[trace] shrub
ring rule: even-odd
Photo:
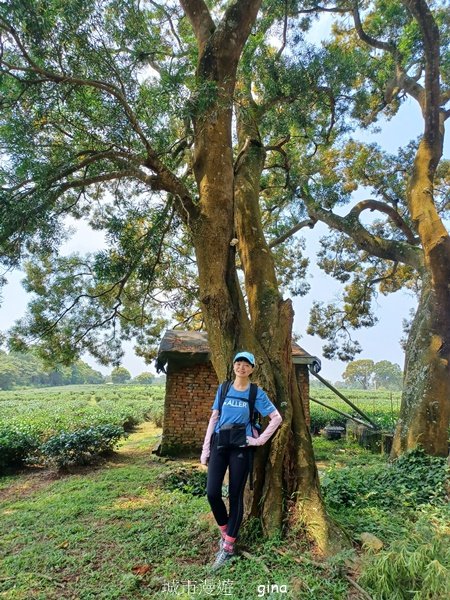
[[[159,398],[154,398],[148,411],[147,411],[145,416],[146,420],[151,421],[155,424],[156,427],[162,427],[163,423],[164,413],[164,397]]]
[[[164,487],[172,491],[176,490],[195,496],[205,496],[206,492],[206,488],[207,472],[192,468],[180,467],[164,475]]]
[[[55,466],[59,468],[63,468],[68,466],[88,464],[94,461],[101,455],[111,451],[122,437],[127,437],[123,427],[115,425],[101,425],[72,432],[62,432],[52,437],[39,447],[38,452],[30,461],[36,464],[41,464],[47,466]]]
[[[368,494],[371,490],[370,473],[370,467],[346,467],[342,468],[331,469],[324,474],[321,485],[324,496],[328,505],[336,509],[346,506],[355,507],[364,505]],[[379,465],[373,468],[379,470]]]
[[[391,464],[386,466],[360,467],[336,469],[331,469],[323,476],[322,489],[327,502],[332,507],[338,509],[342,506],[349,506],[354,507],[368,504],[384,508],[415,508],[424,504],[445,502],[446,498],[449,469],[446,458],[428,456],[420,449],[416,449],[403,455]]]
[[[405,507],[414,507],[429,503],[439,503],[445,501],[447,492],[447,483],[449,479],[450,471],[446,458],[427,455],[422,449],[417,448],[402,455],[380,474],[375,484],[384,490],[384,494],[378,498],[378,504],[385,507],[396,506],[400,503]]]
[[[30,432],[22,430],[18,427],[5,425],[0,425],[0,474],[4,472],[9,467],[17,467],[22,465],[27,456],[37,448],[38,442],[34,435]]]

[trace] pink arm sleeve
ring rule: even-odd
[[[210,418],[205,436],[200,459],[201,464],[206,465],[210,454],[210,444],[212,435],[214,431],[215,426],[219,418],[219,410],[213,410]]]
[[[269,414],[270,421],[265,430],[261,434],[258,438],[247,438],[248,444],[254,446],[260,446],[270,439],[272,435],[280,425],[282,421],[282,418],[278,410],[274,410],[273,412]]]

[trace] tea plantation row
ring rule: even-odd
[[[20,465],[24,462],[30,464],[63,466],[88,462],[100,454],[113,449],[117,442],[143,420],[151,420],[158,426],[162,425],[164,397],[164,386],[101,386],[97,385],[25,390],[0,393],[0,473],[7,468]],[[398,415],[400,394],[388,392],[369,392],[346,390],[347,397],[380,425],[385,428],[392,428]],[[347,418],[311,401],[311,429],[315,434],[327,424],[344,425]],[[353,409],[327,389],[311,389],[311,396],[346,413],[354,413]]]
[[[29,464],[64,466],[89,462],[100,454],[113,449],[117,442],[143,420],[153,420],[158,427],[162,424],[164,388],[153,386],[75,386],[68,389],[36,389],[0,393],[0,473],[10,467],[18,466],[25,462]]]

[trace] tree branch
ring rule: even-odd
[[[202,0],[180,0],[180,3],[193,28],[199,47],[201,54],[207,42],[216,29],[216,27],[206,3]]]
[[[106,92],[116,98],[121,105],[134,131],[137,133],[150,155],[154,154],[152,149],[137,120],[136,116],[127,101],[121,90],[115,85],[98,80],[87,79],[49,71],[38,65],[30,56],[20,38],[19,34],[8,24],[0,17],[0,21],[8,32],[13,38],[23,57],[29,66],[28,67],[16,65],[3,61],[7,68],[13,71],[38,74],[47,80],[56,83],[70,84],[80,86],[92,87],[101,91]]]
[[[13,39],[17,47],[28,66],[15,65],[4,63],[9,69],[22,72],[37,74],[46,80],[59,84],[78,86],[88,86],[109,94],[118,100],[124,111],[133,129],[141,140],[145,148],[147,157],[145,161],[139,159],[139,164],[153,170],[156,174],[154,178],[145,177],[143,173],[135,170],[133,174],[143,181],[166,191],[173,193],[177,198],[178,211],[182,219],[186,222],[197,215],[197,208],[193,201],[187,188],[161,161],[147,139],[140,126],[137,118],[121,90],[115,85],[96,80],[81,78],[51,71],[41,67],[34,61],[27,51],[18,34],[4,19],[0,17],[0,23]],[[199,0],[194,1],[187,4],[198,5],[204,4]],[[98,181],[107,180],[108,176],[104,175]],[[124,176],[119,173],[115,173],[114,177]]]
[[[284,15],[283,26],[282,43],[277,53],[277,58],[280,58],[286,46],[287,40],[288,15],[288,0],[285,0],[285,11]]]
[[[366,251],[380,258],[405,263],[419,270],[423,267],[423,255],[421,249],[406,242],[387,240],[371,233],[361,224],[356,214],[351,212],[347,215],[342,217],[329,210],[322,208],[318,202],[314,201],[307,188],[302,188],[301,195],[311,218],[322,221],[332,228],[345,234],[351,238],[357,245],[359,249]]]
[[[269,243],[269,248],[273,248],[281,244],[303,228],[308,227],[312,229],[315,225],[318,219],[311,218],[301,221],[292,227],[283,234]]]
[[[398,228],[401,229],[406,236],[407,240],[410,244],[417,245],[420,241],[414,234],[408,225],[397,211],[392,207],[382,202],[374,200],[365,200],[357,203],[350,211],[348,215],[349,217],[354,216],[358,217],[364,210],[368,210],[373,211],[377,210],[388,215]]]
[[[224,44],[224,47],[230,49],[230,54],[236,58],[240,56],[243,47],[250,33],[252,27],[262,3],[262,0],[235,0],[227,9],[220,25],[221,39],[218,44]]]
[[[183,48],[181,40],[178,35],[175,28],[170,14],[163,5],[161,5],[156,2],[152,0],[150,0],[150,4],[154,6],[158,9],[163,11],[166,16],[169,23],[170,29],[179,46],[180,50],[183,50]]]
[[[9,69],[29,73],[36,73],[48,80],[58,84],[65,84],[91,87],[107,93],[116,98],[123,109],[133,129],[141,140],[146,150],[147,158],[146,166],[156,171],[161,177],[164,172],[166,181],[175,177],[173,174],[169,174],[167,167],[160,161],[157,154],[151,146],[140,126],[137,118],[134,112],[128,103],[126,97],[118,87],[112,84],[97,80],[87,79],[49,71],[36,64],[27,51],[17,32],[2,19],[0,17],[0,21],[8,32],[13,38],[24,59],[28,63],[28,67],[4,63]]]
[[[362,25],[358,8],[356,2],[353,9],[353,17],[355,28],[360,39],[367,44],[373,47],[391,53],[397,60],[399,56],[398,50],[395,45],[385,42],[376,39],[367,34],[364,30]]]
[[[442,143],[436,137],[440,129],[440,104],[441,100],[440,95],[440,36],[438,27],[429,8],[428,3],[423,0],[402,0],[403,4],[411,13],[417,22],[421,30],[424,48],[425,60],[425,91],[426,89],[424,118],[425,122],[424,137],[433,148],[433,153],[439,152],[437,146],[441,149]]]

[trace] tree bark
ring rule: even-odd
[[[420,445],[428,455],[448,456],[448,427],[450,415],[450,376],[447,362],[442,359],[441,343],[436,333],[436,324],[440,322],[438,297],[425,279],[419,303],[408,338],[405,359],[404,384],[400,414],[392,446],[391,457],[395,458],[404,452]],[[447,329],[450,327],[447,313]]]
[[[258,111],[248,93],[246,100],[240,98],[240,108],[237,112],[237,130],[240,149],[235,168],[235,217],[239,256],[243,267],[248,306],[253,331],[260,348],[257,355],[266,359],[260,362],[256,376],[283,416],[283,424],[272,440],[256,453],[254,493],[248,499],[248,515],[260,517],[264,532],[269,536],[280,530],[288,522],[293,529],[304,531],[314,543],[318,552],[327,555],[342,549],[345,543],[344,536],[329,522],[322,499],[310,433],[307,425],[292,362],[292,334],[293,312],[291,302],[283,300],[280,293],[273,258],[263,232],[259,204],[260,180],[265,161],[265,152],[260,139],[258,127]],[[282,507],[289,507],[287,512]]]
[[[193,167],[199,191],[199,213],[189,223],[195,248],[199,275],[200,299],[208,333],[214,367],[221,380],[227,375],[235,350],[245,348],[254,352],[257,358],[256,378],[283,414],[284,422],[272,441],[256,453],[255,491],[249,504],[251,513],[260,517],[266,534],[277,533],[286,522],[286,503],[288,499],[305,504],[305,509],[300,511],[304,523],[320,514],[320,523],[327,521],[321,497],[310,437],[304,417],[300,427],[296,418],[297,436],[292,433],[292,416],[302,410],[295,378],[292,380],[292,329],[293,313],[291,303],[283,300],[279,292],[272,255],[263,235],[259,205],[259,183],[265,156],[256,127],[250,132],[247,126],[238,134],[242,137],[248,130],[240,167],[233,165],[231,128],[233,96],[238,62],[243,45],[258,11],[260,2],[238,1],[231,4],[217,29],[211,19],[200,18],[207,6],[200,0],[183,0],[182,4],[191,22],[198,41],[199,55],[197,70],[198,90],[208,81],[213,92],[205,107],[194,115],[195,145]],[[329,539],[327,526],[317,528],[315,524],[308,531],[319,552],[327,554],[342,546]],[[230,245],[236,226],[239,254],[244,272],[248,307],[244,300],[237,276],[235,247]],[[289,465],[290,478],[286,477],[283,465]]]
[[[229,6],[221,23],[216,27],[203,0],[180,0],[191,23],[198,42],[199,54],[196,72],[198,93],[203,96],[194,109],[193,117],[195,140],[193,168],[199,192],[199,207],[198,216],[189,222],[196,254],[199,277],[200,299],[208,333],[213,365],[220,379],[228,376],[234,350],[250,335],[249,321],[238,282],[235,266],[235,249],[230,245],[234,230],[233,184],[233,164],[231,130],[232,106],[237,66],[241,52],[259,8],[261,0],[237,1]]]

